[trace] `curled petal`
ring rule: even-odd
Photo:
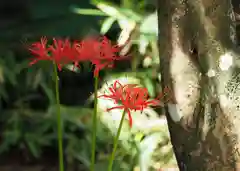
[[[130,128],[132,128],[133,120],[132,122],[132,117],[130,111],[131,110],[128,110],[126,111],[128,115]]]
[[[33,43],[29,49],[29,50],[34,56],[34,58],[32,60],[29,65],[32,65],[36,63],[41,60],[52,60],[50,56],[48,54],[47,44],[47,40],[46,37],[42,37],[40,41],[41,42],[37,42]]]
[[[109,111],[115,109],[122,109],[126,110],[127,113],[128,111],[129,123],[131,127],[132,125],[132,119],[130,111],[133,110],[137,111],[142,111],[149,106],[156,106],[160,105],[160,100],[157,99],[149,100],[148,90],[146,88],[137,86],[136,84],[130,84],[122,85],[119,81],[115,81],[112,86],[113,87],[109,87],[110,94],[108,95],[102,95],[98,97],[103,97],[108,98],[114,100],[115,104],[119,103],[120,101],[122,105],[109,108],[106,110]]]
[[[108,112],[115,109],[124,109],[124,106],[114,106],[116,107],[108,108],[107,110]]]

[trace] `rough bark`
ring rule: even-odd
[[[174,98],[166,104],[166,113],[172,142],[180,171],[206,171],[210,170],[223,171],[235,171],[240,170],[239,160],[240,161],[239,149],[240,143],[240,84],[240,76],[238,66],[240,53],[236,46],[236,39],[232,6],[230,0],[158,0],[159,48],[161,65],[162,81],[163,87],[170,86],[174,92]]]

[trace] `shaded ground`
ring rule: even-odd
[[[57,171],[57,168],[56,167],[46,166],[39,165],[29,166],[13,165],[9,165],[11,166],[0,166],[0,170],[3,171]]]
[[[13,150],[12,149],[13,152],[3,155],[0,156],[0,171],[57,171],[57,155],[52,152],[45,152],[41,160],[32,159],[32,157],[17,151]]]

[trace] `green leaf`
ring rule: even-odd
[[[55,134],[44,135],[43,133],[42,137],[40,133],[39,135],[41,136],[41,139],[36,137],[35,139],[36,139],[38,144],[42,146],[47,146],[51,145],[51,140],[53,140],[55,136]]]
[[[120,27],[122,29],[127,28],[125,27],[132,28],[130,27],[134,24],[133,23],[126,19],[119,19],[117,20]]]
[[[9,140],[5,140],[1,142],[0,149],[0,154],[1,154],[9,150],[10,146],[11,146],[11,142],[7,141]]]
[[[92,112],[92,110],[88,108],[76,107],[69,107],[61,105],[61,109],[62,119],[71,123],[78,126],[79,128],[83,128],[84,130],[85,126],[86,126],[83,118],[86,118],[87,116],[91,116]],[[54,119],[55,117],[56,105],[53,105],[49,107],[48,112]]]
[[[27,68],[28,68],[29,64],[29,61],[27,60],[25,60],[21,62],[16,64],[14,71],[15,69],[15,73],[19,73],[23,70]]]
[[[143,34],[141,34],[139,38],[139,44],[138,42],[139,46],[138,49],[140,54],[142,54],[142,55],[146,53],[147,48],[149,44],[149,39]]]
[[[9,142],[8,143],[12,145],[16,145],[18,142],[20,138],[20,136],[21,136],[19,131],[15,131],[9,130],[10,131],[5,131],[3,134],[5,140]]]
[[[41,82],[40,85],[46,94],[49,100],[50,104],[50,105],[55,103],[55,97],[53,92],[52,89],[49,88],[46,84],[47,83]]]
[[[143,83],[148,90],[150,98],[151,97],[155,97],[155,89],[153,81],[152,82],[151,78],[146,77],[143,81]]]
[[[142,33],[149,34],[153,34],[157,36],[158,32],[158,25],[157,16],[157,12],[154,12],[154,13],[146,17],[143,21],[140,26],[140,32]]]
[[[41,153],[40,148],[40,147],[35,144],[32,139],[32,138],[29,137],[29,141],[28,139],[26,142],[31,153],[35,158],[39,158]]]
[[[0,97],[5,100],[8,100],[9,99],[8,95],[6,91],[1,84],[0,95]]]
[[[4,68],[4,74],[5,76],[9,81],[12,85],[17,85],[16,74],[9,68]]]
[[[101,3],[97,3],[96,6],[102,11],[109,16],[118,18],[121,17],[119,18],[123,17],[121,13],[119,12],[118,7],[114,7],[114,6],[109,4],[100,2]]]
[[[0,64],[0,84],[4,83],[4,75],[3,68]]]
[[[143,20],[143,16],[137,13],[130,9],[124,8],[120,8],[119,11],[125,16],[129,19],[136,22],[141,22]]]
[[[106,34],[109,30],[113,24],[116,20],[116,18],[111,17],[107,17],[109,18],[106,18],[103,22],[100,33],[102,34]]]
[[[142,18],[140,15],[129,9],[123,8],[119,8],[119,7],[109,3],[104,3],[100,2],[102,3],[97,3],[96,6],[102,11],[108,15],[108,16],[116,18],[119,24],[121,29],[123,29],[127,27],[131,27],[133,25],[137,22],[140,22]]]
[[[38,70],[35,74],[35,76],[33,80],[32,79],[33,83],[32,81],[32,87],[35,89],[38,87],[41,82],[43,82],[43,76],[41,70]]]
[[[151,163],[152,157],[152,155],[156,149],[159,142],[160,133],[155,133],[148,136],[142,141],[140,145],[140,149],[139,164],[141,169],[139,170],[144,171],[148,171]]]
[[[100,10],[96,9],[85,9],[74,7],[73,8],[72,6],[71,11],[77,14],[83,15],[87,15],[100,16],[108,16],[108,15]]]
[[[98,171],[106,171],[108,167],[108,161],[99,161],[101,162],[97,162],[95,165],[95,168],[98,168]],[[117,171],[125,171],[127,170],[122,168],[123,162],[118,160],[115,160],[113,166],[112,170]]]
[[[99,169],[97,170],[100,171],[106,171],[108,168],[108,161],[100,161],[102,162],[98,162],[95,164],[95,168]]]

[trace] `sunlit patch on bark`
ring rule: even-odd
[[[213,77],[216,76],[216,71],[212,69],[209,69],[207,73],[208,78],[209,77]]]
[[[219,61],[219,68],[223,71],[227,71],[233,64],[233,55],[232,57],[231,53],[228,52],[220,56]]]
[[[179,122],[180,120],[183,116],[183,115],[177,104],[168,104],[168,110],[172,120],[175,122]]]

